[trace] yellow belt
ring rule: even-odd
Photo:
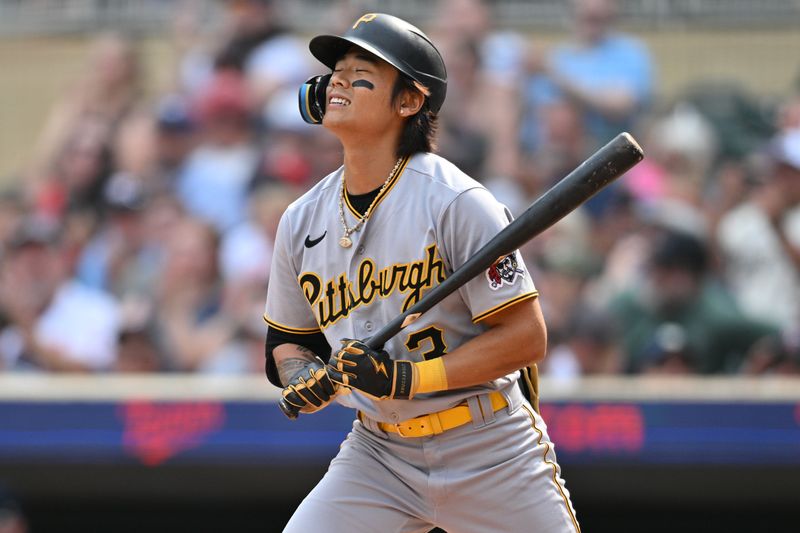
[[[452,408],[406,420],[396,424],[378,422],[378,427],[385,432],[396,433],[404,437],[421,437],[440,434],[446,431],[463,425],[472,421],[470,410],[465,402]],[[499,392],[494,391],[488,395],[491,403],[493,412],[500,410],[508,405],[504,396]]]

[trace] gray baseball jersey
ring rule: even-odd
[[[321,519],[329,533],[426,532],[434,523],[450,531],[484,533],[488,531],[580,532],[543,420],[522,395],[514,373],[472,388],[417,395],[411,400],[373,400],[357,392],[337,397],[339,402],[362,411],[325,476],[296,511],[284,531],[300,533],[319,528]],[[324,333],[329,344],[337,350],[340,338],[365,338],[409,307],[461,265],[511,221],[508,211],[482,186],[458,170],[453,164],[433,154],[418,154],[401,163],[384,190],[376,197],[372,213],[347,249],[338,244],[343,231],[339,213],[343,169],[333,172],[288,208],[281,220],[275,245],[265,317],[271,327],[291,333]],[[538,294],[519,254],[512,253],[438,304],[384,346],[393,358],[417,361],[440,356],[487,330],[482,319]],[[377,421],[394,423],[466,402],[472,422],[432,437],[408,438],[384,432]],[[493,413],[486,392],[500,391],[509,406]],[[345,211],[347,226],[355,226],[358,214],[348,205]]]
[[[343,338],[364,339],[419,300],[425,291],[439,284],[511,221],[510,213],[484,187],[446,160],[428,152],[403,160],[382,194],[376,200],[371,215],[360,230],[352,235],[353,245],[345,249],[338,243],[343,231],[339,210],[343,169],[333,172],[289,207],[281,219],[276,240],[265,317],[270,326],[291,333],[313,333],[321,330],[335,351]],[[420,361],[445,354],[486,330],[482,320],[522,300],[535,297],[537,292],[518,252],[499,259],[494,266],[459,289],[384,345],[393,358]],[[477,393],[504,389],[519,376],[515,373],[477,387],[415,396],[414,400],[373,400],[357,392],[337,398],[340,403],[360,410],[370,417],[383,422],[395,422],[448,408]],[[348,227],[356,224],[358,213],[348,205],[345,211]]]

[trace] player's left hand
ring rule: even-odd
[[[333,400],[336,393],[336,388],[329,375],[328,368],[318,356],[315,361],[312,361],[293,377],[282,392],[283,400],[301,412],[306,413],[312,413],[320,410],[327,406]]]
[[[342,339],[343,348],[331,358],[328,367],[328,372],[334,382],[346,387],[360,391],[367,395],[379,400],[392,398],[403,399],[410,399],[413,395],[413,390],[415,378],[414,374],[415,370],[413,362],[402,360],[394,361],[385,350],[374,350],[359,340],[347,339]]]

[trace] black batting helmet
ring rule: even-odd
[[[377,13],[369,13],[360,17],[343,36],[321,35],[313,38],[309,46],[311,53],[326,66],[333,69],[337,61],[342,58],[353,45],[360,47],[384,60],[409,77],[423,85],[430,91],[429,102],[430,108],[434,113],[439,111],[444,101],[447,87],[447,75],[444,62],[439,52],[428,37],[419,29],[403,20],[387,14]]]

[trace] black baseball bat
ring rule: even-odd
[[[621,133],[612,140],[595,152],[580,165],[541,196],[522,214],[501,231],[474,255],[443,282],[429,291],[413,306],[385,325],[364,342],[372,348],[379,348],[419,317],[470,280],[493,265],[500,258],[509,254],[534,237],[553,225],[641,161],[644,155],[640,146],[629,133]],[[278,403],[283,412],[290,418],[296,418],[299,410],[282,400]]]

